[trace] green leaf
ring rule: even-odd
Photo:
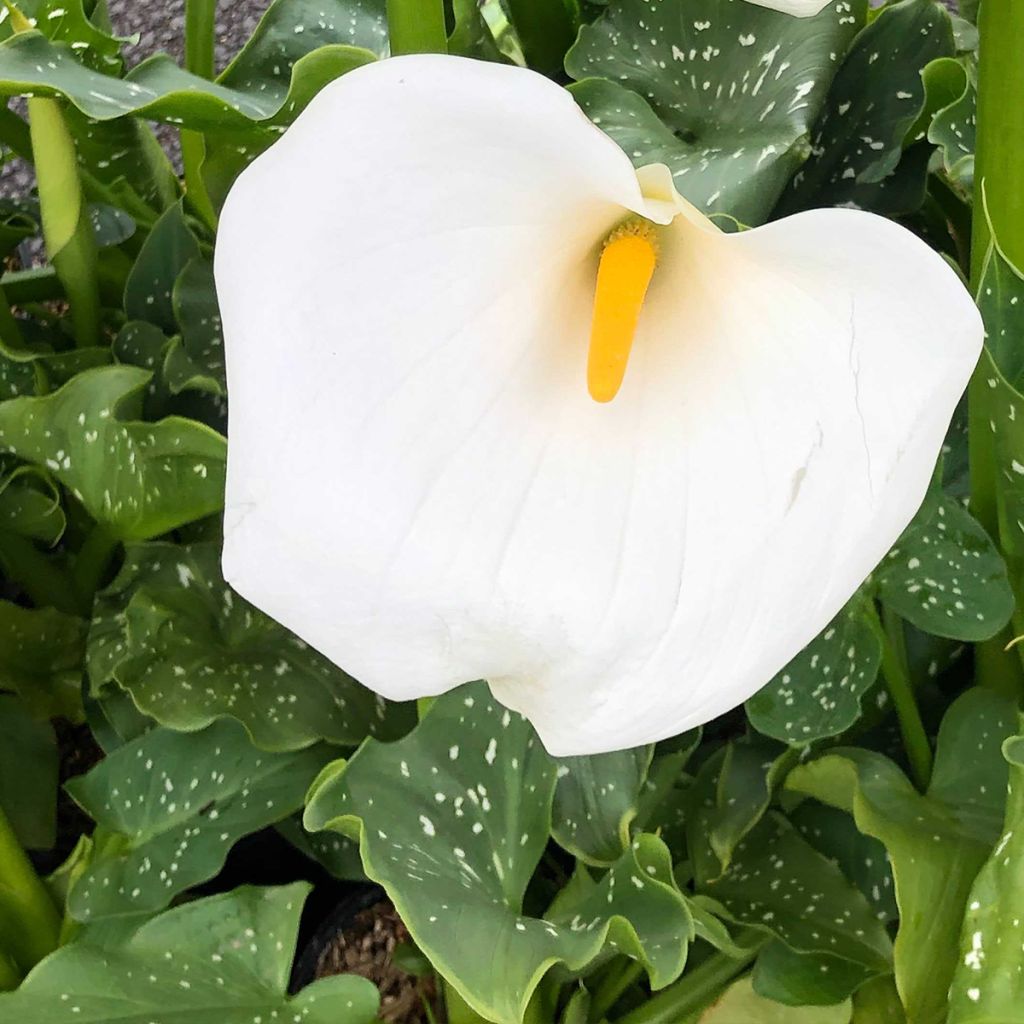
[[[686,818],[687,845],[699,887],[717,879],[730,864],[738,844],[761,820],[768,808],[775,788],[791,762],[793,755],[770,741],[753,737],[733,742],[716,752],[702,766],[688,796],[689,809]]]
[[[971,201],[974,181],[974,161],[976,146],[977,72],[976,60],[965,58],[954,62],[959,68],[959,95],[935,113],[927,132],[928,141],[939,147],[946,177],[966,201]]]
[[[706,213],[726,213],[748,225],[765,221],[788,180],[807,156],[806,137],[825,99],[836,68],[837,55],[843,53],[864,18],[865,4],[860,0],[830,4],[815,18],[796,18],[737,0],[669,0],[655,5],[642,0],[611,0],[604,14],[592,25],[584,25],[566,60],[567,72],[580,83],[571,90],[587,114],[623,148],[637,166],[661,161],[670,166],[679,192]]]
[[[867,974],[891,971],[891,945],[883,926],[859,890],[850,883],[834,863],[817,852],[781,815],[769,814],[738,844],[728,867],[718,879],[707,884],[704,890],[722,905],[732,920],[769,931],[795,952],[826,954],[861,966]]]
[[[61,503],[59,490],[48,475],[34,467],[20,466],[5,476],[0,476],[0,531],[10,532],[34,540],[51,547],[55,545],[64,533],[66,520]]]
[[[0,687],[18,694],[36,718],[48,718],[62,716],[77,722],[82,717],[81,694],[87,624],[82,620],[52,608],[27,609],[6,601],[0,601]]]
[[[283,837],[305,855],[318,863],[334,877],[342,880],[367,881],[360,856],[358,843],[335,832],[309,833],[302,827],[301,813],[278,822],[275,827]]]
[[[338,744],[356,746],[367,734],[392,738],[409,728],[414,718],[412,705],[388,705],[291,633],[232,592],[220,573],[220,544],[208,542],[185,547],[165,542],[128,547],[124,565],[116,579],[97,599],[89,641],[89,670],[94,696],[113,680],[128,691],[139,709],[172,729],[195,732],[219,718],[230,717],[242,723],[257,748],[273,751],[296,750],[322,739]]]
[[[935,487],[926,498],[921,509],[876,570],[880,599],[901,616],[925,632],[957,640],[980,641],[996,635],[1008,622],[1015,606],[1003,559],[984,529],[959,502],[944,495]]]
[[[608,865],[619,859],[629,845],[631,824],[639,812],[640,798],[653,753],[653,745],[605,754],[567,758],[560,764],[552,811],[552,834],[562,847],[590,865]]]
[[[155,325],[168,333],[174,333],[177,329],[172,293],[176,280],[188,263],[200,254],[199,243],[184,219],[182,202],[178,202],[167,209],[157,222],[144,243],[132,268],[125,286],[124,309],[129,320],[141,320]]]
[[[903,0],[887,5],[856,37],[833,83],[824,112],[814,127],[810,159],[795,175],[775,215],[822,206],[852,205],[887,213],[907,212],[906,197],[922,198],[926,159],[919,162],[918,185],[908,189],[898,174],[893,176],[901,160],[905,139],[920,115],[926,97],[920,72],[933,60],[954,54],[953,34],[948,12],[932,0]]]
[[[824,954],[811,954],[797,953],[778,940],[773,940],[759,953],[752,976],[754,991],[762,997],[793,1007],[810,1006],[829,1006],[844,1002],[871,977],[878,976],[877,972],[860,964]]]
[[[850,1021],[851,1007],[848,1001],[833,1007],[792,1007],[765,998],[754,991],[751,978],[747,977],[733,983],[699,1018],[700,1024],[846,1024]]]
[[[48,849],[54,844],[56,837],[56,797],[58,778],[58,757],[53,730],[49,723],[35,719],[17,696],[0,693],[0,805],[21,844],[30,849]]]
[[[330,755],[326,747],[318,747],[287,754],[269,754],[253,747],[240,724],[222,720],[198,734],[181,734],[158,727],[107,755],[96,767],[66,784],[66,789],[103,831],[103,840],[69,896],[68,912],[79,921],[153,912],[166,906],[177,894],[217,874],[236,839],[287,817],[301,807],[306,789]]]
[[[283,59],[280,66],[292,72],[287,87],[276,81],[272,89],[264,78],[242,88],[229,84],[228,68],[223,83],[207,81],[182,69],[163,53],[145,60],[120,79],[83,67],[64,49],[55,46],[37,32],[25,32],[0,43],[0,95],[63,96],[85,115],[101,122],[131,115],[202,131],[248,131],[291,108],[300,109],[327,81],[376,58],[369,50],[345,45],[330,45],[305,54],[290,69]]]
[[[222,325],[215,289],[212,263],[195,258],[186,265],[176,279],[172,295],[175,319],[180,331],[180,339],[172,341],[166,357],[164,376],[171,391],[176,394],[186,389],[196,389],[216,395],[226,395],[226,387]]]
[[[1019,342],[1024,333],[1024,275],[1009,260],[994,241],[986,254],[977,291],[977,302],[985,324],[986,347],[1003,377],[1014,389],[1020,389],[1024,382],[1024,346]]]
[[[54,352],[50,347],[42,345],[20,348],[16,348],[0,340],[0,399],[44,394],[53,386],[65,383],[78,373],[90,368],[110,363],[110,351],[101,347],[88,347],[65,351]]]
[[[895,764],[876,752],[851,748],[839,749],[790,772],[787,787],[852,813],[860,831],[883,842],[891,862],[901,925],[895,943],[895,977],[909,1019],[922,1024],[942,1024],[946,1014],[946,996],[958,957],[959,928],[971,884],[997,835],[1008,769],[998,750],[1001,742],[1017,725],[1012,703],[988,691],[974,689],[957,699],[946,714],[938,739],[933,779],[927,795],[921,796]]]
[[[744,706],[752,726],[763,734],[793,745],[803,745],[844,732],[859,719],[861,711],[861,699],[876,679],[881,661],[881,642],[864,598],[856,595],[817,637]]]
[[[121,53],[121,40],[100,30],[86,14],[81,0],[19,0],[17,6],[20,12],[33,23],[35,28],[50,41],[64,44],[82,64],[108,74],[118,74],[123,64]],[[8,16],[0,25],[0,38],[10,38],[15,31]]]
[[[867,899],[879,919],[885,923],[895,922],[898,914],[893,887],[892,873],[885,847],[878,839],[860,832],[850,814],[812,800],[805,800],[788,815],[791,822],[808,842],[823,855],[836,862],[847,878],[857,886]]]
[[[954,976],[950,996],[949,1024],[1019,1024],[1024,1021],[1024,972],[1021,967],[1024,913],[1024,736],[1013,736],[1003,744],[1003,753],[1009,763],[1009,784],[1004,826],[1000,840],[974,881],[963,922],[959,963]]]
[[[669,853],[655,836],[641,835],[598,883],[580,869],[572,905],[544,920],[523,915],[523,896],[549,838],[557,763],[545,753],[527,721],[496,703],[484,684],[472,684],[438,698],[415,731],[388,746],[369,739],[348,763],[329,766],[311,789],[305,820],[307,829],[331,828],[359,838],[366,875],[384,885],[419,948],[475,1011],[500,1024],[519,1024],[537,984],[554,963],[563,962],[572,972],[584,968],[609,944],[642,962],[654,988],[670,983],[682,970],[691,926],[686,904],[673,881]]]
[[[304,1024],[372,1024],[380,1001],[373,985],[357,975],[338,975],[316,982],[292,997],[288,995],[289,971],[308,885],[296,883],[272,890],[247,887],[188,903],[142,923],[135,920],[83,931],[77,939],[47,958],[15,992],[0,996],[0,1017],[24,1024],[206,1024],[248,1024],[299,1019]]]
[[[149,374],[130,366],[113,366],[84,371],[55,393],[42,397],[19,397],[0,404],[0,447],[47,469],[77,497],[96,521],[105,524],[121,540],[144,540],[219,511],[223,501],[225,446],[223,436],[198,423],[173,416],[154,424],[136,421]]]

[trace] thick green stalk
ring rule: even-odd
[[[914,781],[920,790],[925,791],[930,780],[933,760],[931,747],[919,711],[909,671],[903,622],[896,614],[883,606],[881,623],[882,627],[882,672],[895,708],[904,745]]]
[[[569,5],[563,0],[508,0],[508,7],[514,27],[530,67],[549,75],[564,74],[564,60],[566,52],[575,40],[577,27]]]
[[[98,344],[100,333],[100,307],[98,283],[96,274],[97,254],[94,234],[79,180],[75,145],[57,100],[36,97],[28,101],[29,122],[35,165],[44,239],[48,255],[64,285],[70,304],[76,343],[84,348]]]
[[[715,953],[695,969],[629,1013],[617,1020],[614,1024],[678,1024],[688,1015],[706,1008],[755,957],[766,940],[765,935],[747,929],[737,941],[747,949],[743,958],[729,957],[722,953]]]
[[[980,7],[978,28],[980,33],[975,188],[971,251],[971,285],[976,294],[991,239],[989,219],[1007,258],[1019,268],[1024,268],[1024,191],[1019,180],[1024,162],[1024,104],[1018,100],[1024,95],[1024,60],[1021,55],[1021,41],[1024,37],[1024,4],[1017,0],[984,0]],[[999,537],[996,497],[996,467],[989,405],[992,393],[980,369],[975,371],[968,390],[971,511],[994,539]],[[994,639],[976,646],[976,679],[979,684],[1018,699],[1024,692],[1024,672],[1017,657],[1003,650],[1011,632],[1005,631]]]
[[[448,53],[443,0],[387,0],[386,8],[391,54],[396,55],[416,53]]]
[[[23,969],[29,969],[58,946],[61,921],[57,909],[19,842],[1,806],[0,808],[0,878],[3,888],[3,898],[6,906],[16,918],[21,936],[21,948],[10,951]]]
[[[200,77],[213,80],[215,73],[215,50],[216,0],[185,0],[185,69]],[[201,132],[182,129],[180,135],[186,194],[188,200],[196,212],[211,231],[216,231],[217,215],[202,177],[202,165],[205,158],[205,137]]]

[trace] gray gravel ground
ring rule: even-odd
[[[165,50],[181,62],[183,56],[184,0],[109,0],[110,17],[116,34],[123,36],[138,36],[138,41],[124,47],[128,66],[133,66],[154,53]],[[249,37],[271,0],[221,0],[218,7],[216,58],[218,71],[224,68]],[[12,160],[0,168],[0,196],[24,195],[33,187],[34,177],[31,167],[18,160]],[[172,130],[159,130],[158,134],[176,158],[176,133]]]

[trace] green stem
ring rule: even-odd
[[[105,573],[120,542],[103,524],[96,524],[86,538],[76,557],[72,571],[72,579],[77,593],[84,607],[91,607],[96,593],[102,583]]]
[[[33,98],[28,101],[29,121],[35,165],[44,239],[50,260],[63,283],[69,300],[76,343],[84,348],[97,345],[100,334],[100,305],[96,268],[97,258],[94,234],[84,201],[78,175],[75,145],[57,101],[46,98]]]
[[[882,643],[882,671],[895,708],[904,745],[914,780],[919,789],[924,791],[929,783],[932,767],[932,751],[918,708],[909,670],[903,621],[889,609],[883,606],[880,624]]]
[[[391,53],[395,55],[418,53],[447,53],[447,37],[445,25],[444,5],[442,0],[386,0],[386,11]]]
[[[199,77],[212,80],[215,75],[215,48],[216,0],[185,0],[185,68]],[[186,196],[194,210],[211,232],[216,232],[217,215],[202,176],[202,166],[206,153],[205,137],[201,132],[181,129],[180,136]]]
[[[215,50],[216,0],[186,0],[185,9],[185,66],[188,71],[203,78],[213,79],[215,70]]]
[[[748,929],[736,940],[746,947],[746,954],[740,958],[729,957],[722,953],[715,953],[699,966],[634,1010],[617,1020],[614,1024],[677,1024],[689,1014],[705,1009],[755,957],[766,940],[764,935]]]
[[[617,966],[617,969],[607,972],[594,993],[591,1003],[589,1017],[593,1021],[599,1021],[603,1019],[628,989],[639,980],[643,973],[643,966],[638,961],[630,960]]]
[[[977,282],[990,242],[990,234],[982,206],[982,197],[1002,249],[1009,261],[1024,268],[1024,190],[1020,185],[1020,170],[1024,157],[1024,104],[1006,101],[1008,97],[1024,97],[1024,62],[1021,58],[1021,41],[1024,37],[1024,6],[1017,0],[984,0],[980,8],[978,25],[980,37],[976,143],[974,221],[972,243],[972,281]]]
[[[1024,104],[1006,99],[1024,95],[1024,62],[1020,55],[1020,41],[1024,36],[1024,5],[1017,0],[984,0],[980,8],[978,27],[980,32],[975,185],[971,247],[971,286],[976,294],[991,239],[989,219],[1007,258],[1018,267],[1024,267],[1024,192],[1018,178],[1024,158]],[[980,369],[975,371],[968,389],[969,445],[972,512],[994,539],[999,539],[996,487],[997,473],[990,413],[991,392]],[[1011,634],[1007,631],[975,647],[975,674],[978,684],[1018,699],[1024,692],[1024,672],[1018,659],[1004,650]]]
[[[17,839],[4,811],[0,806],[0,876],[3,880],[6,899],[18,922],[22,939],[21,949],[13,954],[23,968],[29,969],[57,947],[61,923],[57,908]]]
[[[577,32],[577,26],[570,10],[570,5],[561,0],[508,0],[508,7],[512,21],[529,66],[542,73],[550,75],[564,74],[564,60],[566,52],[573,43]]]
[[[53,607],[68,614],[81,615],[85,610],[78,601],[75,590],[70,579],[59,567],[36,548],[32,541],[12,533],[0,532],[0,564],[8,578],[20,585],[36,607]]]

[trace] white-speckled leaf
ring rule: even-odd
[[[95,368],[79,374],[57,391],[41,397],[19,397],[0,404],[0,448],[46,468],[80,500],[92,517],[124,540],[144,540],[219,511],[223,504],[225,441],[221,435],[200,423],[173,416],[156,423],[139,422],[143,393],[152,375],[138,368],[124,365]]]
[[[173,299],[173,291],[176,280],[188,263],[200,255],[200,244],[184,219],[183,202],[178,202],[167,209],[158,220],[143,244],[126,281],[124,299],[124,309],[129,320],[141,320],[155,325],[167,333],[173,333],[177,328]]]
[[[371,693],[323,656],[233,592],[220,576],[220,544],[202,543],[186,547],[161,542],[129,547],[121,573],[97,599],[89,641],[88,667],[94,695],[112,681],[129,691],[140,710],[175,730],[196,731],[225,716],[241,722],[257,747],[272,751],[296,750],[320,740],[355,746],[368,734],[392,738],[408,729],[414,718],[412,706],[391,705]]]
[[[630,826],[639,811],[640,799],[654,750],[652,745],[605,754],[564,759],[560,764],[552,811],[552,835],[561,846],[589,864],[607,865],[617,860],[629,846]]]
[[[928,633],[957,640],[978,641],[992,637],[1007,624],[1014,609],[1014,599],[1003,558],[983,528],[958,501],[943,495],[936,487],[926,498],[921,509],[879,566],[876,577],[880,599],[901,616]]]
[[[822,856],[782,817],[772,812],[737,844],[730,864],[720,878],[705,887],[707,894],[718,900],[733,919],[744,924],[765,929],[796,952],[828,954],[864,967],[871,973],[887,973],[891,968],[892,946],[884,928],[860,891],[848,881],[833,861]]]
[[[1010,766],[1008,795],[1003,830],[999,840],[972,886],[961,933],[960,958],[950,992],[949,1024],[1021,1024],[1024,1020],[1024,962],[1021,957],[1024,946],[1024,737],[1017,735],[1006,740],[1002,750]]]
[[[69,793],[96,822],[103,834],[89,865],[71,890],[67,911],[80,922],[160,910],[185,889],[212,877],[220,870],[233,843],[243,836],[285,818],[301,807],[307,787],[333,753],[324,745],[292,753],[272,754],[254,748],[239,723],[228,720],[215,723],[199,734],[182,734],[158,727],[107,755],[95,768],[65,784]]]
[[[708,883],[720,877],[731,862],[737,845],[761,820],[768,808],[775,788],[795,757],[792,752],[767,739],[754,736],[732,742],[718,750],[704,762],[688,794],[688,808],[685,818],[688,851],[698,885]]]
[[[604,14],[591,25],[584,25],[565,62],[570,75],[580,83],[571,89],[586,113],[622,147],[637,166],[661,161],[671,168],[678,191],[704,211],[727,213],[747,225],[764,221],[791,175],[807,156],[807,135],[823,103],[841,56],[864,19],[864,0],[837,0],[813,18],[796,18],[739,0],[664,0],[656,5],[642,0],[611,0]]]
[[[810,158],[794,177],[775,214],[787,214],[816,207],[850,204],[884,213],[909,212],[903,207],[922,198],[926,159],[919,162],[910,182],[895,172],[903,154],[904,140],[923,109],[925,93],[920,74],[930,61],[954,54],[952,27],[947,11],[933,0],[901,0],[884,8],[855,39],[832,85],[824,111],[814,127]]]
[[[134,920],[88,928],[40,964],[16,992],[0,995],[0,1018],[21,1024],[244,1024],[299,1021],[303,1024],[372,1024],[380,1002],[373,984],[351,973],[322,979],[290,998],[287,986],[302,907],[310,887],[302,882],[279,888],[263,889],[249,887],[191,902],[146,921]]]
[[[655,988],[671,982],[682,969],[691,929],[686,903],[672,881],[670,854],[655,836],[641,835],[601,880],[561,916],[557,911],[547,920],[523,914],[522,898],[549,838],[557,763],[546,754],[528,723],[493,700],[485,684],[472,684],[439,697],[417,729],[395,744],[365,743],[347,765],[336,763],[325,770],[312,788],[304,822],[309,829],[331,828],[359,837],[366,875],[383,884],[418,946],[476,1012],[500,1024],[519,1024],[538,981],[556,961],[580,971],[610,944],[641,961]]]
[[[169,346],[164,366],[164,376],[169,389],[175,394],[187,389],[202,390],[218,396],[226,394],[225,368],[221,320],[215,291],[212,263],[203,259],[192,259],[182,270],[175,281],[172,294],[173,310],[180,334]]]
[[[800,953],[791,949],[778,939],[771,941],[760,951],[752,973],[753,990],[760,996],[793,1007],[830,1006],[845,1001],[868,980],[881,974],[877,968],[822,953]]]
[[[975,57],[967,56],[958,60],[962,70],[962,92],[956,99],[936,112],[927,131],[928,140],[939,147],[942,154],[943,166],[947,178],[969,202],[972,197],[976,141],[977,75],[977,62]]]
[[[861,712],[861,699],[876,679],[881,659],[881,643],[863,597],[856,596],[816,638],[745,705],[750,724],[763,734],[793,745],[803,745],[842,733],[856,722]]]
[[[890,858],[900,916],[894,959],[896,979],[909,1020],[944,1021],[947,1010],[946,995],[957,963],[960,926],[972,882],[999,835],[1008,769],[999,749],[1004,738],[1018,727],[1013,703],[991,692],[973,688],[956,700],[945,715],[938,738],[932,782],[926,795],[921,795],[893,762],[877,752],[855,748],[839,748],[795,769],[787,776],[787,787],[853,814],[859,830],[882,841]]]
[[[34,467],[19,466],[7,474],[0,473],[0,532],[7,532],[38,541],[51,547],[57,543],[64,532],[66,520],[61,501],[60,491],[47,473]]]

